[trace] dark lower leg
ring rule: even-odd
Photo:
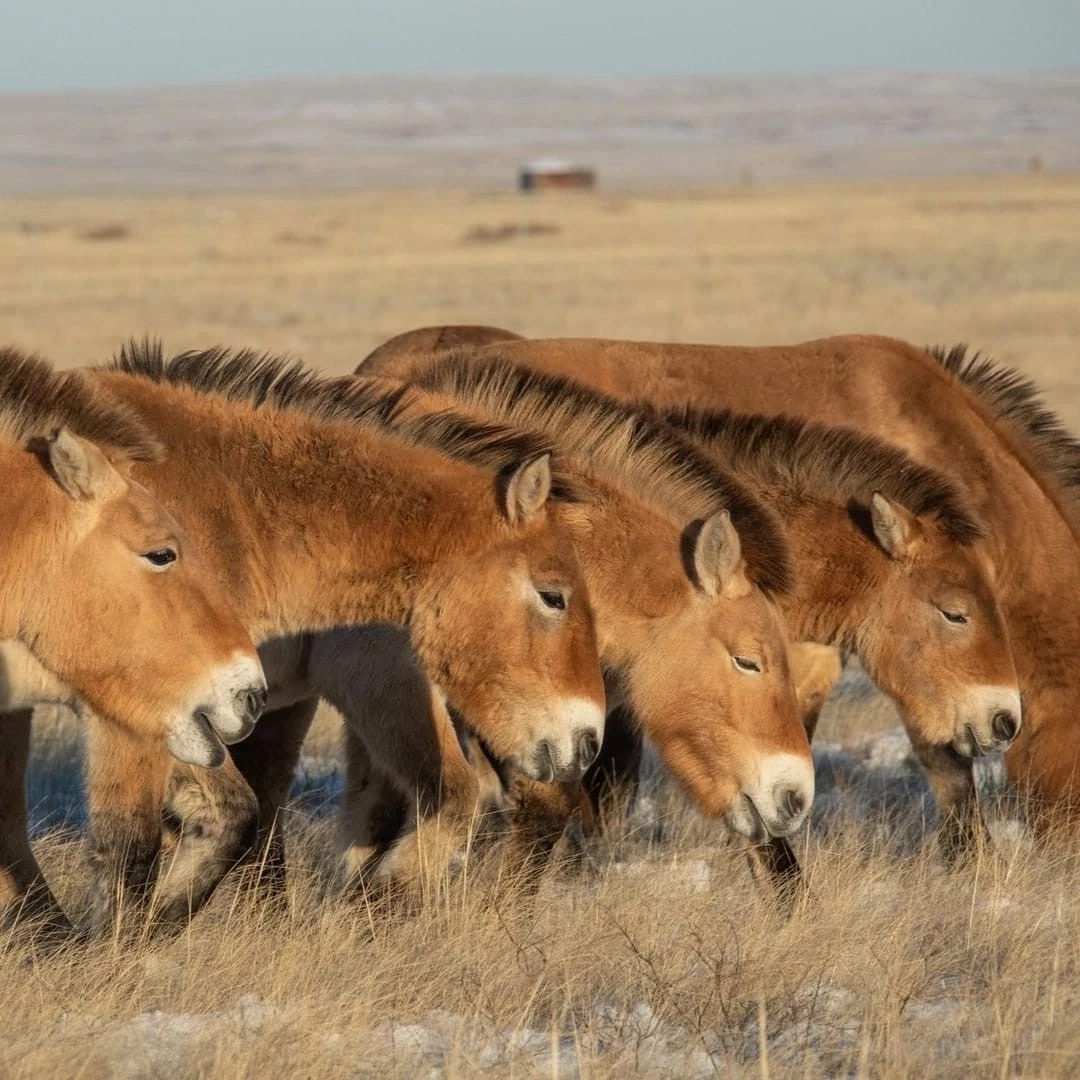
[[[957,865],[973,855],[989,842],[989,835],[980,812],[972,762],[956,754],[951,747],[918,743],[912,738],[914,753],[926,771],[927,780],[936,803],[938,814],[937,839],[943,858],[948,865]]]
[[[73,928],[48,886],[30,846],[26,797],[26,771],[28,766],[32,718],[32,710],[27,709],[0,715],[0,904],[4,923],[51,935],[68,935]]]
[[[746,855],[751,872],[760,887],[776,900],[778,906],[786,916],[790,916],[800,901],[809,896],[807,884],[797,857],[787,840],[782,838],[773,838],[762,844],[754,844],[744,840]]]
[[[258,833],[253,858],[255,875],[251,895],[262,905],[284,906],[286,899],[286,859],[283,815],[289,796],[302,748],[319,704],[318,698],[303,700],[264,714],[250,737],[230,748],[234,763],[253,793],[257,804]]]
[[[583,784],[591,800],[594,813],[602,819],[621,807],[632,805],[637,793],[643,753],[643,740],[637,720],[630,706],[620,705],[607,713],[603,743],[597,759],[585,773]]]

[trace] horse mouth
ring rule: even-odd
[[[990,755],[997,752],[994,746],[984,747],[981,743],[972,725],[966,724],[964,730],[966,734],[966,748],[954,747],[961,754],[972,759]]]
[[[773,834],[750,795],[744,794],[741,797],[748,811],[750,826],[746,836],[752,843],[759,844],[767,842]]]
[[[225,746],[206,717],[202,712],[195,712],[185,721],[175,726],[166,738],[165,745],[169,752],[180,761],[202,767],[217,767],[223,764],[227,756]]]

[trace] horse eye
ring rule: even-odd
[[[145,553],[142,557],[146,559],[152,566],[158,569],[163,569],[175,562],[178,556],[176,551],[171,548],[161,548]]]
[[[760,673],[761,669],[760,665],[754,660],[748,658],[732,655],[732,661],[735,667],[739,670],[748,673]]]
[[[949,611],[945,609],[939,608],[939,612],[945,620],[952,625],[966,625],[968,621],[967,616],[962,613],[958,612]]]
[[[553,610],[562,611],[566,610],[566,597],[561,591],[555,590],[538,590],[539,595],[545,606]]]

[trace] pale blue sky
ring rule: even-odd
[[[249,79],[283,75],[346,75],[441,72],[540,73],[614,75],[805,73],[882,68],[976,72],[1029,71],[1080,67],[1080,0],[648,0],[334,0],[180,0],[23,0],[5,5],[0,25],[3,42],[0,91],[29,91]]]

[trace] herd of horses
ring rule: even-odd
[[[133,910],[157,927],[183,926],[237,863],[251,864],[259,902],[283,901],[286,863],[281,814],[318,701],[329,701],[345,719],[346,770],[339,877],[347,887],[415,905],[437,888],[485,820],[502,823],[494,843],[524,889],[533,887],[568,824],[589,821],[611,791],[632,791],[645,739],[705,816],[725,821],[767,889],[787,904],[800,894],[802,875],[789,839],[805,822],[814,796],[813,734],[819,708],[848,655],[896,702],[938,806],[941,855],[956,863],[985,842],[972,762],[1000,752],[1042,836],[1069,826],[1077,800],[1080,620],[1080,448],[1024,377],[987,359],[875,337],[840,337],[780,348],[736,348],[585,339],[530,340],[489,326],[429,327],[390,339],[346,377],[325,377],[294,361],[218,349],[167,357],[152,343],[131,344],[106,366],[65,372],[14,350],[0,351],[0,493],[8,526],[0,534],[0,711],[0,901],[9,924],[56,941],[107,932]],[[25,783],[33,706],[48,703],[74,708],[86,730],[90,891],[84,919],[70,921],[47,884],[29,843]]]

